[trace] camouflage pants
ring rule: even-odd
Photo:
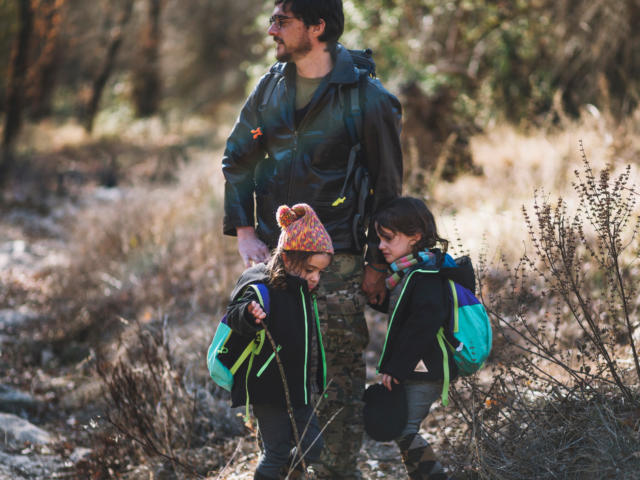
[[[360,255],[346,254],[336,254],[328,271],[323,274],[318,291],[318,306],[321,324],[321,330],[326,356],[328,389],[319,406],[319,420],[321,428],[328,423],[338,410],[342,409],[327,427],[323,434],[325,446],[317,470],[318,479],[354,479],[361,478],[357,466],[357,457],[362,443],[364,430],[362,416],[363,397],[366,373],[364,352],[369,340],[367,327],[364,315],[366,300],[361,290],[363,274],[363,260]]]

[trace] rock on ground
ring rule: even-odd
[[[2,437],[2,445],[4,446],[8,444],[18,448],[25,443],[28,442],[34,445],[44,445],[50,443],[54,440],[52,435],[27,421],[15,415],[7,413],[0,413],[0,434]]]

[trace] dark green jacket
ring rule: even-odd
[[[336,251],[358,252],[353,232],[353,218],[357,212],[356,183],[353,178],[348,178],[345,201],[336,206],[332,205],[339,196],[344,185],[351,142],[345,123],[344,109],[349,106],[350,90],[358,87],[358,75],[350,55],[345,48],[338,44],[333,70],[318,88],[299,125],[295,125],[295,63],[276,63],[262,79],[247,100],[228,140],[222,163],[225,180],[225,201],[224,234],[235,235],[237,226],[254,226],[254,193],[258,235],[271,249],[277,245],[279,230],[274,216],[279,205],[303,202],[312,206],[330,234]],[[374,214],[379,207],[400,194],[402,179],[402,157],[400,141],[401,107],[397,99],[381,86],[380,81],[361,75],[360,105],[363,112],[362,131],[363,162],[368,171],[373,194],[368,213]],[[369,225],[368,260],[384,262],[378,250],[375,230]],[[275,76],[274,89],[266,88]]]
[[[309,293],[306,282],[297,277],[287,276],[287,289],[275,289],[268,286],[270,299],[270,311],[264,322],[280,349],[279,355],[283,365],[293,406],[309,405],[314,381],[322,392],[326,382],[326,366],[315,300],[315,296]],[[266,339],[264,345],[250,367],[246,360],[234,376],[234,382],[231,394],[233,407],[246,404],[247,384],[250,404],[273,404],[286,406],[283,384],[279,369],[273,354],[273,347]],[[254,300],[258,302],[258,297],[254,290],[245,288],[252,283],[266,283],[266,272],[263,263],[246,270],[241,276],[231,296],[232,300],[227,310],[227,323],[234,331],[246,337],[243,345],[251,341],[260,327],[247,309],[249,303]],[[318,340],[318,367],[315,377],[310,370],[312,349],[310,343],[314,337]]]

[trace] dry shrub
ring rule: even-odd
[[[155,187],[136,187],[116,191],[116,198],[106,202],[97,199],[77,219],[71,247],[73,254],[71,267],[60,272],[60,288],[56,295],[58,320],[55,338],[62,340],[93,335],[101,338],[101,333],[118,331],[119,317],[147,321],[150,314],[162,309],[171,318],[186,321],[199,311],[215,313],[226,296],[241,266],[237,255],[231,254],[234,244],[221,235],[222,211],[221,200],[211,179],[217,177],[208,165],[194,164],[181,171],[178,185]]]
[[[129,465],[143,463],[149,466],[159,463],[171,471],[192,477],[204,477],[207,472],[219,468],[224,462],[225,443],[242,433],[242,423],[230,415],[227,402],[214,399],[207,389],[190,381],[181,362],[174,356],[170,346],[167,316],[161,320],[155,320],[146,326],[136,325],[115,361],[110,362],[103,359],[98,362],[98,373],[104,385],[106,408],[99,435],[95,437],[96,453],[87,469],[101,473],[127,470]],[[201,455],[203,448],[208,454]]]
[[[541,479],[568,479],[605,478],[628,479],[636,478],[640,462],[638,454],[638,423],[640,419],[638,410],[630,410],[628,405],[612,395],[600,397],[595,395],[591,400],[571,400],[561,396],[539,400],[518,398],[509,409],[498,405],[485,408],[478,421],[493,425],[492,429],[485,429],[473,445],[479,478],[502,479],[536,478]],[[495,429],[497,423],[501,428]]]
[[[638,390],[640,375],[635,332],[638,327],[636,294],[637,272],[633,266],[638,247],[637,189],[630,181],[630,167],[615,177],[612,167],[606,167],[598,174],[594,173],[583,151],[583,167],[573,184],[579,198],[574,213],[569,213],[569,206],[561,199],[554,203],[547,197],[538,195],[532,215],[525,210],[525,219],[533,250],[523,256],[515,267],[503,265],[504,275],[488,275],[493,272],[482,265],[478,276],[486,305],[496,330],[491,370],[471,378],[465,378],[452,397],[459,408],[457,437],[453,439],[459,465],[472,464],[478,478],[507,479],[635,478],[640,461],[640,396]]]

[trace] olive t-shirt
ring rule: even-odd
[[[315,92],[322,81],[323,81],[324,77],[314,78],[306,78],[296,74],[296,89],[295,110],[296,108],[295,116],[296,124],[299,123],[306,113],[307,108]]]

